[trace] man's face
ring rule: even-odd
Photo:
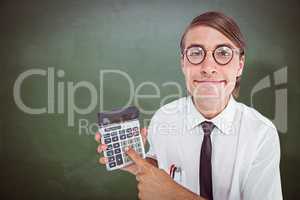
[[[231,46],[234,50],[239,48],[224,35],[220,32],[213,28],[206,26],[201,25],[192,28],[188,31],[185,37],[185,49],[193,45],[201,45],[207,52],[206,56],[200,64],[196,65],[189,62],[185,54],[181,59],[181,64],[183,72],[185,77],[186,83],[187,88],[190,94],[195,98],[199,100],[207,100],[208,97],[211,100],[217,100],[217,101],[226,99],[229,97],[233,90],[236,82],[236,78],[242,74],[244,63],[244,57],[240,57],[238,53],[233,53],[233,58],[229,63],[225,65],[221,65],[216,62],[213,57],[212,52],[215,48],[221,45]]]

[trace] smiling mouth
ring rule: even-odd
[[[196,84],[220,84],[221,83],[226,84],[226,81],[224,80],[204,80],[198,81],[200,80],[194,80],[193,83]]]

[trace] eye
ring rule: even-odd
[[[187,55],[193,57],[199,56],[203,56],[204,54],[204,52],[202,48],[200,47],[193,47],[187,50]]]
[[[231,57],[232,55],[232,49],[226,46],[221,46],[223,47],[218,47],[215,51],[215,56],[220,57]]]

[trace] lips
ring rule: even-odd
[[[194,80],[193,83],[196,84],[217,84],[224,83],[225,85],[226,81],[224,80]]]
[[[226,85],[226,80],[193,80],[193,95],[204,97],[219,97],[223,90],[224,91],[225,91]]]

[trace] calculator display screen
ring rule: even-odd
[[[139,116],[139,112],[137,108],[133,106],[125,109],[121,109],[115,110],[108,112],[100,112],[98,115],[98,122],[100,126],[101,126],[114,123],[119,123],[121,122],[133,120],[138,118]]]

